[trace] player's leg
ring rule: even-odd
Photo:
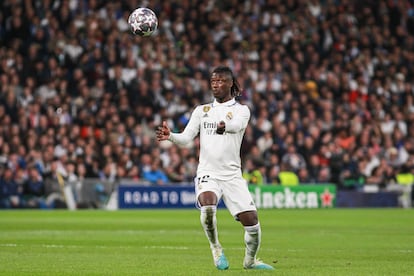
[[[238,214],[237,217],[238,219],[244,227],[245,231],[244,235],[245,249],[245,255],[243,265],[245,269],[252,269],[271,270],[275,269],[271,266],[257,259],[257,254],[259,250],[261,243],[261,229],[260,225],[256,211],[247,211]]]
[[[250,264],[254,263],[258,251],[260,247],[261,239],[261,230],[256,211],[247,211],[237,214],[237,218],[243,226],[245,231],[244,236],[244,240],[246,248],[245,251],[244,266],[248,266]]]
[[[271,270],[275,268],[262,262],[257,259],[257,254],[261,244],[261,229],[255,205],[244,179],[234,179],[231,183],[223,188],[223,199],[232,215],[243,225],[245,231],[244,235],[245,249],[245,255],[243,263],[244,268],[249,269],[254,269]]]
[[[207,191],[202,193],[198,197],[198,201],[200,205],[200,218],[201,224],[204,230],[210,244],[210,248],[221,247],[218,239],[217,222],[216,215],[217,207],[217,197],[214,192]]]
[[[217,220],[216,216],[217,208],[217,204],[221,195],[221,193],[217,186],[216,182],[210,179],[204,179],[202,183],[200,181],[196,182],[196,190],[197,202],[200,209],[200,221],[207,238],[209,242],[212,253],[215,266],[220,270],[228,269],[229,265],[227,260],[223,252],[223,250],[218,238]]]

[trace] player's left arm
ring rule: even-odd
[[[218,131],[220,127],[224,127],[224,131],[228,133],[237,133],[246,128],[248,124],[250,117],[250,111],[248,107],[244,105],[239,108],[238,112],[231,117],[227,117],[219,123],[219,126]]]

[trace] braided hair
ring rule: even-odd
[[[224,73],[229,74],[232,78],[233,83],[231,87],[231,94],[233,97],[237,97],[240,96],[242,91],[241,90],[240,85],[233,73],[231,69],[227,66],[219,66],[215,68],[212,73]]]

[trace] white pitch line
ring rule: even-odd
[[[176,233],[199,233],[200,231],[193,230],[191,231],[175,230],[162,229],[158,230],[153,230],[149,231],[141,230],[87,230],[29,230],[11,231],[8,233],[14,234],[19,233],[23,233],[26,235],[33,235],[37,236],[50,235],[71,235],[69,234],[77,235],[81,233],[85,235],[95,235],[101,233],[108,233],[120,235],[125,235],[154,234],[154,233],[161,234],[166,234],[170,235]],[[7,233],[1,233],[6,234]]]
[[[182,246],[145,246],[142,248],[149,249],[162,249],[179,250],[189,250],[190,248]]]
[[[35,245],[19,244],[0,244],[0,247],[22,247],[26,246],[33,247],[54,248],[80,248],[87,247],[89,246],[73,245],[53,244],[39,244]],[[189,247],[181,246],[143,246],[141,247],[137,246],[137,248],[152,249],[158,249],[179,250],[187,250],[191,249]],[[113,246],[109,246],[100,245],[96,246],[92,246],[95,248],[105,249],[106,248],[113,248]],[[115,248],[133,248],[133,246],[118,246]]]

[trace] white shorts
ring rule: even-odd
[[[197,206],[200,206],[198,199],[199,195],[204,192],[210,191],[215,193],[218,199],[218,203],[222,199],[232,216],[236,219],[238,214],[247,211],[257,211],[257,210],[252,197],[248,189],[247,183],[245,179],[241,177],[236,177],[227,181],[215,179],[207,175],[201,177],[197,177],[194,179],[195,183],[195,190],[197,202]]]

